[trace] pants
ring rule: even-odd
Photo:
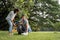
[[[32,32],[32,30],[30,26],[28,29],[28,32]]]
[[[9,25],[9,31],[11,34],[13,27],[13,22],[12,24],[11,20],[7,20],[7,21]]]

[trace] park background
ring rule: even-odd
[[[0,0],[0,40],[60,40],[60,0]],[[22,14],[25,14],[27,17],[29,21],[30,25],[32,29],[32,31],[33,32],[29,33],[30,34],[26,36],[20,35],[18,35],[17,32],[16,33],[15,31],[13,36],[9,36],[8,34],[8,30],[9,26],[5,18],[6,18],[6,17],[10,11],[16,9],[14,8],[18,8],[20,10],[19,14],[15,17],[15,23],[17,20],[18,22],[20,18],[21,19]]]
[[[15,21],[17,21],[21,19],[22,14],[25,14],[27,17],[29,21],[31,27],[33,31],[60,31],[60,7],[59,3],[60,5],[59,0],[0,0],[0,30],[8,30],[9,27],[7,21],[6,23],[6,19],[5,19],[9,12],[15,8],[18,8],[20,10],[19,14],[15,17]]]

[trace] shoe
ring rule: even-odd
[[[21,34],[23,35],[28,35],[28,32],[24,33]]]

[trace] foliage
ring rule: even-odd
[[[9,12],[9,11],[13,10],[13,3],[9,0],[0,0],[0,29],[7,29],[8,27],[7,23],[5,19]]]
[[[2,10],[0,11],[1,12],[1,15],[5,16],[3,17],[3,21],[7,14],[11,9],[13,9],[13,6],[14,8],[19,8],[20,9],[20,13],[17,15],[16,20],[19,20],[21,17],[22,14],[25,14],[27,17],[31,26],[33,31],[34,30],[34,31],[40,31],[40,30],[55,30],[56,27],[55,25],[55,23],[58,23],[60,19],[60,12],[59,11],[60,11],[60,5],[58,4],[58,1],[56,0],[56,1],[53,1],[53,0],[7,0],[7,4],[6,4],[2,1],[2,4],[0,4],[1,6],[0,10]],[[2,13],[4,11],[4,14],[6,14],[6,15],[4,15]],[[1,22],[1,25],[4,24]],[[4,3],[4,6],[2,6],[3,4]],[[4,10],[4,8],[6,9]],[[6,11],[8,12],[6,13]],[[10,6],[10,5],[12,5]],[[1,17],[2,18],[2,16]],[[0,0],[1,1],[1,0]],[[1,2],[0,2],[1,3]],[[19,18],[18,18],[19,17]],[[57,24],[56,24],[57,25]]]

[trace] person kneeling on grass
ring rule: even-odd
[[[22,29],[23,31],[22,35],[27,35],[29,34],[27,33],[32,31],[29,24],[27,19],[25,15],[22,15],[22,19],[19,21],[22,25]]]
[[[7,15],[6,19],[9,25],[9,35],[10,35],[14,34],[12,32],[14,21],[14,19],[16,15],[19,11],[18,9],[14,9],[13,11],[9,11],[11,12]]]

